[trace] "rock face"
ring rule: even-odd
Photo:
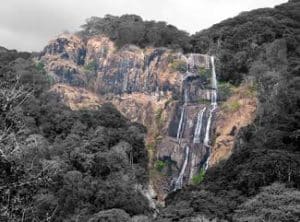
[[[250,90],[254,83],[250,83],[244,84],[234,90],[233,95],[228,98],[222,105],[219,111],[216,116],[215,127],[216,125],[215,134],[215,141],[212,147],[212,153],[209,164],[210,166],[217,165],[221,160],[225,160],[231,156],[232,152],[232,148],[234,144],[239,131],[243,127],[245,127],[253,122],[256,116],[256,111],[258,102],[255,93]]]
[[[164,195],[176,187],[176,181],[181,184],[178,188],[187,183],[191,183],[193,177],[199,170],[207,165],[211,151],[211,135],[214,128],[210,126],[214,121],[215,112],[211,112],[211,104],[216,88],[212,80],[212,64],[208,55],[196,54],[185,55],[179,52],[175,52],[165,48],[150,48],[142,49],[133,45],[126,45],[118,50],[110,39],[104,36],[96,36],[88,38],[64,34],[49,42],[41,54],[39,59],[53,78],[55,84],[51,89],[62,95],[65,102],[73,109],[90,108],[95,108],[105,102],[111,102],[129,119],[143,124],[148,128],[147,142],[150,159],[149,167],[153,167],[158,160],[164,163],[161,175],[152,177],[153,188],[159,193],[158,198],[163,199]],[[214,161],[218,162],[221,157],[217,155]],[[159,179],[164,173],[164,180]],[[204,138],[208,140],[204,146]]]
[[[75,35],[60,35],[57,39],[50,41],[41,54],[41,61],[46,64],[46,69],[54,74],[54,78],[56,82],[65,82],[74,85],[86,86],[90,89],[101,94],[105,94],[109,93],[118,94],[136,92],[150,93],[164,91],[177,91],[180,87],[181,74],[169,66],[171,60],[182,60],[182,54],[173,53],[165,48],[149,49],[144,50],[132,45],[127,45],[120,49],[116,49],[113,42],[106,37],[102,36],[98,36],[85,40]]]

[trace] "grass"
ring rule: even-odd
[[[248,97],[256,97],[257,95],[257,85],[253,83],[252,84],[248,84],[246,87],[245,91],[245,95]]]
[[[155,113],[155,120],[157,131],[160,132],[163,126],[164,122],[163,111],[165,111],[161,108],[160,108],[156,110]]]
[[[222,109],[226,112],[235,112],[239,110],[241,106],[242,105],[238,102],[240,101],[233,100],[235,101],[230,101],[226,102],[222,105]]]

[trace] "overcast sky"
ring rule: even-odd
[[[72,31],[78,30],[80,25],[84,23],[85,19],[95,15],[101,17],[106,14],[119,15],[128,13],[141,15],[145,20],[158,20],[165,21],[191,33],[199,31],[225,19],[236,15],[243,11],[264,7],[271,7],[288,1],[286,0],[6,0],[1,1],[0,14],[0,45],[10,49],[15,49],[27,51],[39,51],[47,44],[48,40],[54,37],[65,30]]]

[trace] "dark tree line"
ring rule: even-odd
[[[186,52],[191,50],[190,39],[189,35],[187,32],[177,29],[175,26],[167,24],[166,22],[144,21],[140,16],[134,15],[124,15],[119,17],[117,16],[107,15],[103,18],[97,17],[92,17],[86,21],[82,28],[81,34],[87,36],[97,35],[100,34],[104,34],[111,38],[120,47],[126,44],[133,44],[137,45],[141,47],[151,46],[158,47],[169,47],[175,49],[181,49]]]

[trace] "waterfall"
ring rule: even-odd
[[[211,94],[211,107],[209,111],[209,117],[207,122],[205,135],[204,140],[204,146],[208,148],[207,151],[209,153],[205,165],[205,171],[208,167],[208,166],[210,158],[211,148],[209,144],[210,140],[210,130],[212,118],[213,114],[217,107],[217,82],[215,69],[214,58],[215,57],[211,56],[212,74],[212,78],[211,83],[212,87]]]
[[[211,56],[212,71],[212,88],[216,90],[217,90],[217,86],[216,73],[215,69],[214,56]]]
[[[189,151],[189,146],[186,146],[185,153],[185,159],[179,175],[175,183],[175,186],[173,190],[174,191],[182,188],[183,182],[183,177],[188,163]]]
[[[208,147],[209,146],[210,136],[210,132],[211,122],[213,114],[214,110],[215,112],[216,106],[214,105],[212,105],[212,107],[209,111],[209,117],[207,122],[205,135],[204,140],[204,145]]]
[[[184,106],[188,101],[189,103],[189,97],[188,90],[186,89],[184,89]]]
[[[200,143],[200,139],[202,126],[203,116],[206,109],[206,107],[204,107],[198,114],[197,119],[197,123],[194,134],[193,143]]]
[[[177,140],[178,142],[181,137],[181,134],[183,122],[185,110],[185,109],[184,105],[181,109],[181,115],[178,128],[177,133]]]

